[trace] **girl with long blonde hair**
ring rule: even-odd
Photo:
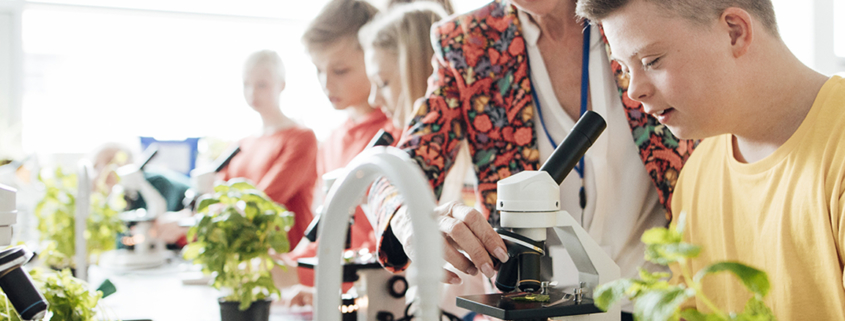
[[[425,96],[427,88],[427,79],[433,72],[432,59],[434,52],[431,44],[430,31],[434,23],[446,17],[446,13],[438,3],[426,1],[420,1],[407,4],[394,5],[386,14],[377,18],[359,31],[359,39],[365,52],[366,70],[372,84],[370,95],[370,104],[381,108],[391,118],[397,128],[406,128],[414,116],[414,102]],[[474,183],[474,175],[467,175],[472,165],[467,144],[463,141],[457,157],[446,177],[440,195],[439,204],[464,201],[463,193],[465,182]],[[483,293],[484,289],[483,280],[479,277],[464,275],[465,282],[459,286],[451,285],[444,289],[441,302],[441,310],[461,314],[467,313],[455,307],[455,295]]]

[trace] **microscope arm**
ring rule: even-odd
[[[345,175],[334,183],[327,198],[327,209],[319,229],[318,263],[316,270],[315,319],[323,321],[340,321],[340,314],[338,309],[341,304],[340,296],[341,280],[341,260],[343,249],[340,245],[346,238],[349,208],[356,205],[369,185],[379,177],[384,176],[393,183],[402,195],[415,195],[406,199],[406,205],[411,213],[415,242],[426,245],[428,251],[418,251],[412,259],[418,266],[410,277],[415,278],[418,285],[419,320],[439,320],[439,311],[437,306],[443,269],[442,238],[432,217],[435,201],[429,186],[418,166],[410,161],[406,152],[390,147],[376,147],[364,151],[351,162]]]
[[[576,267],[579,273],[579,279],[580,287],[588,289],[586,296],[592,298],[592,292],[598,285],[612,281],[621,278],[621,273],[620,268],[598,243],[581,226],[570,214],[565,211],[559,211],[557,214],[557,225],[554,229],[554,232],[568,252]]]

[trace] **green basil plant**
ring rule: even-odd
[[[214,274],[213,287],[232,292],[223,298],[227,301],[240,302],[239,308],[244,311],[255,301],[267,299],[273,294],[280,294],[274,283],[270,272],[274,266],[278,265],[284,268],[283,263],[278,263],[270,256],[269,249],[279,253],[288,252],[290,245],[287,236],[287,232],[293,224],[293,213],[288,211],[281,205],[274,202],[248,182],[242,179],[233,179],[225,183],[215,186],[213,195],[207,196],[199,201],[197,208],[197,215],[202,215],[197,224],[189,229],[187,236],[189,243],[184,252],[184,257],[202,266],[204,272]]]
[[[34,212],[38,220],[38,229],[42,241],[47,242],[45,247],[38,256],[48,265],[55,268],[75,267],[73,260],[75,252],[75,230],[77,183],[77,176],[73,174],[67,174],[59,166],[53,172],[51,177],[45,177],[39,173],[38,180],[45,186],[45,195],[36,205]],[[94,256],[94,263],[101,253],[115,249],[117,235],[127,230],[125,224],[120,220],[118,215],[126,206],[122,193],[110,193],[102,189],[96,189],[91,193],[89,214],[87,220],[87,226],[84,236],[86,240],[88,254]]]
[[[683,242],[683,233],[686,217],[682,212],[674,228],[653,228],[643,233],[642,240],[646,245],[645,257],[648,261],[662,265],[677,264],[681,273],[679,285],[669,283],[670,273],[652,273],[640,268],[640,279],[621,279],[600,285],[594,292],[595,304],[604,311],[624,297],[634,302],[634,315],[637,320],[651,320],[656,321],[669,320],[676,321],[682,319],[689,321],[764,321],[775,320],[775,316],[763,301],[770,288],[769,280],[765,272],[737,262],[716,262],[700,270],[693,276],[688,260],[697,257],[701,250],[699,246]],[[736,276],[753,295],[747,302],[743,312],[727,312],[715,305],[702,291],[702,279],[707,275],[720,272],[729,272]],[[704,313],[695,309],[681,309],[683,302],[696,298],[709,309],[710,313]]]

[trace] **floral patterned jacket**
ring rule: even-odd
[[[533,119],[535,108],[531,92],[532,88],[528,70],[526,45],[519,24],[516,8],[500,0],[495,1],[473,12],[453,17],[438,23],[432,29],[435,71],[429,80],[429,90],[425,98],[418,100],[413,121],[406,129],[398,146],[408,152],[421,167],[439,199],[444,179],[456,157],[461,141],[466,138],[478,180],[477,197],[488,220],[493,226],[498,226],[499,216],[495,209],[497,181],[524,170],[538,170],[540,163]],[[642,105],[627,96],[628,80],[620,65],[611,59],[611,65],[632,132],[632,143],[637,145],[641,157],[658,193],[660,201],[667,209],[667,217],[672,194],[680,169],[696,145],[696,141],[678,140],[654,118],[644,112]],[[372,186],[369,202],[378,220],[377,236],[380,262],[390,270],[401,271],[410,263],[389,227],[390,220],[403,201],[390,184],[383,180]]]

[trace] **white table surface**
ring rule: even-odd
[[[218,290],[206,285],[183,285],[182,280],[186,278],[195,278],[202,276],[197,267],[179,258],[173,258],[167,264],[153,269],[129,271],[117,271],[95,266],[89,268],[89,283],[96,289],[106,277],[115,285],[117,292],[101,301],[107,315],[124,320],[151,320],[155,321],[172,320],[220,321],[220,311],[217,299],[220,295]],[[313,315],[311,307],[300,307],[288,308],[275,301],[271,308],[270,321],[290,320],[295,321],[311,320]]]

